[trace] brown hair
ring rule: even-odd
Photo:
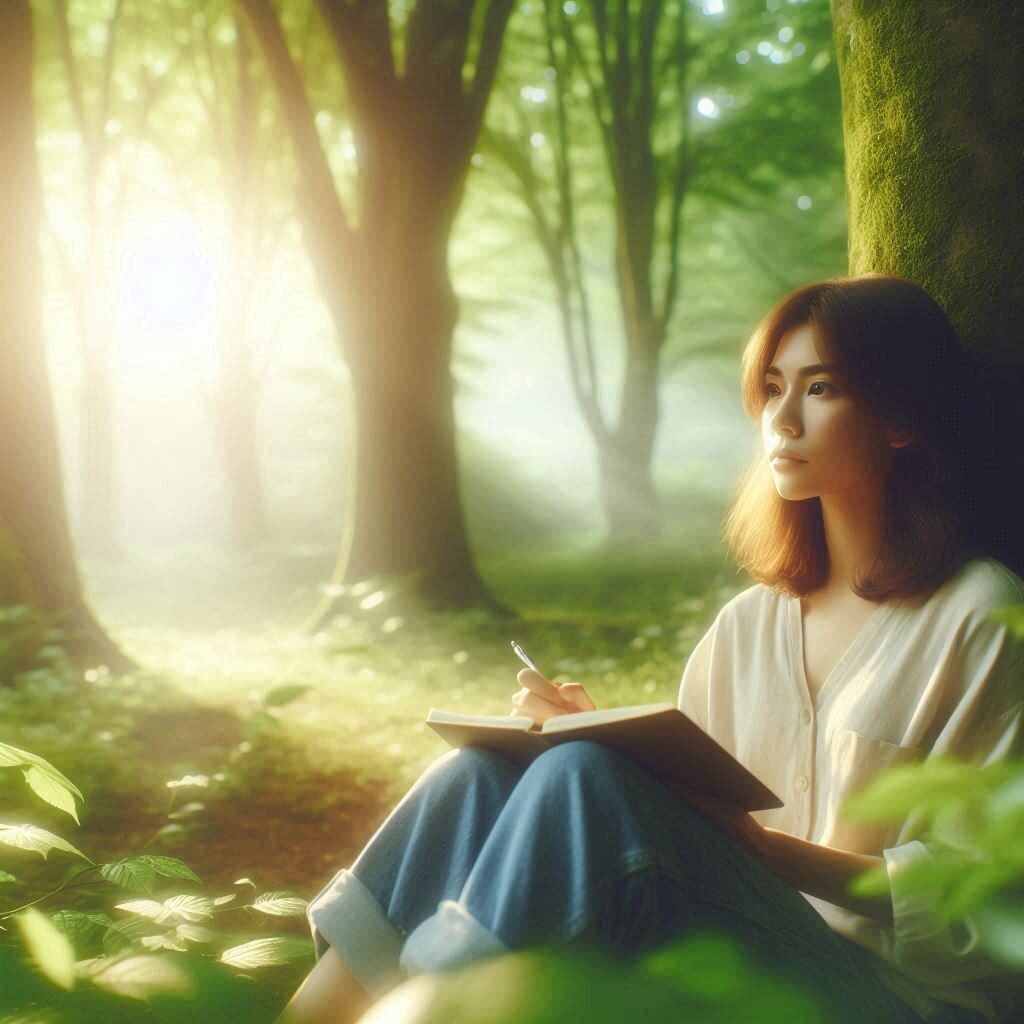
[[[908,431],[913,439],[908,446],[894,449],[886,502],[884,536],[874,562],[852,587],[859,596],[874,601],[913,595],[936,588],[977,552],[964,518],[969,485],[967,473],[978,399],[976,368],[943,310],[921,287],[896,276],[873,274],[828,280],[798,288],[780,301],[755,328],[742,356],[741,395],[747,416],[758,423],[766,400],[765,373],[785,332],[809,324],[824,361],[839,365],[848,393],[888,426]],[[802,596],[825,583],[828,559],[819,497],[788,502],[778,495],[765,456],[759,452],[739,483],[722,532],[738,564],[756,580],[778,591]]]

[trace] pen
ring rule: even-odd
[[[516,641],[511,641],[511,645],[516,655],[527,667],[543,676],[544,675],[523,648]]]

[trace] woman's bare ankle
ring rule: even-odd
[[[277,1020],[277,1024],[354,1024],[373,1003],[373,999],[360,984],[334,949],[330,946],[304,980]]]

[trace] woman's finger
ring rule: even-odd
[[[531,716],[536,724],[541,724],[550,718],[559,716],[568,713],[565,707],[560,704],[556,705],[540,697],[535,692],[528,691],[520,691],[513,699],[514,703],[518,705],[522,713]]]
[[[581,684],[576,681],[559,685],[558,690],[561,699],[575,708],[575,710],[584,711],[596,710],[596,706]]]
[[[538,672],[530,669],[522,669],[517,675],[517,680],[522,687],[533,692],[541,698],[557,706],[564,704],[571,709],[572,705],[562,701],[559,695],[559,688]]]

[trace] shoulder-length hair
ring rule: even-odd
[[[888,481],[883,539],[874,561],[852,585],[856,594],[873,601],[912,596],[938,587],[980,549],[970,540],[965,518],[968,467],[978,407],[978,371],[942,308],[920,287],[897,276],[874,274],[828,280],[802,287],[783,298],[756,327],[742,356],[741,389],[743,406],[749,418],[758,424],[766,401],[766,371],[784,334],[798,326],[810,325],[823,362],[838,364],[847,393],[878,417],[882,424],[910,433],[912,442],[894,450]],[[739,482],[722,533],[738,564],[756,580],[777,591],[803,596],[827,580],[828,557],[819,498],[784,500],[777,492],[764,453],[759,453]]]

